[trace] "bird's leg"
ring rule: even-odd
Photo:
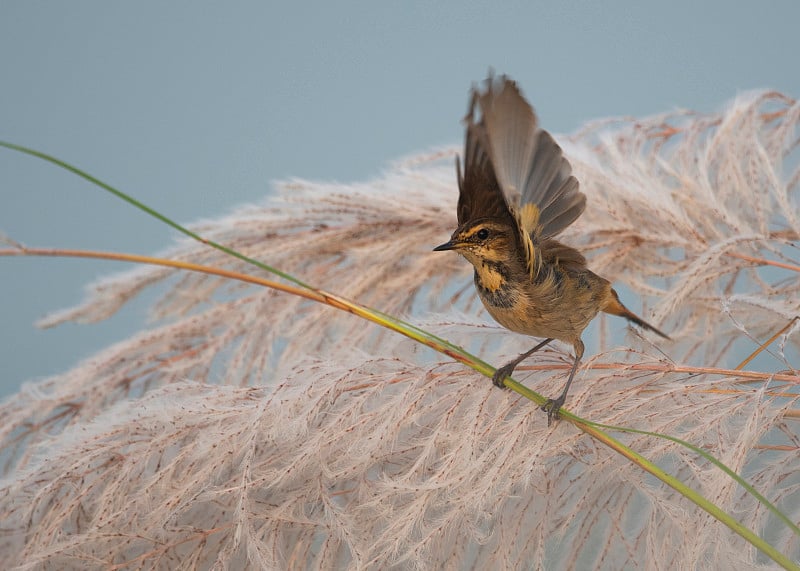
[[[545,346],[553,340],[553,338],[548,338],[535,346],[530,350],[518,356],[517,358],[497,369],[492,377],[492,381],[494,385],[501,388],[505,388],[504,381],[505,378],[510,376],[518,364],[522,361],[538,350]]]
[[[540,408],[548,414],[548,426],[552,425],[552,421],[559,418],[558,411],[564,403],[570,386],[576,372],[579,363],[584,351],[584,345],[580,339],[574,342],[575,358],[568,380],[560,396],[555,399],[550,399]]]

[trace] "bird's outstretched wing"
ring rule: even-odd
[[[488,151],[485,128],[483,124],[477,124],[467,119],[466,126],[463,173],[457,156],[457,170],[459,190],[459,198],[457,210],[457,216],[459,225],[482,218],[496,218],[504,221],[510,225],[514,222],[496,177]],[[474,99],[469,107],[474,108]]]
[[[537,246],[542,240],[556,235],[578,218],[585,208],[586,197],[579,190],[578,182],[572,175],[572,169],[559,146],[548,132],[540,128],[534,111],[522,95],[515,82],[504,76],[495,79],[490,76],[485,83],[485,89],[481,92],[474,89],[469,113],[466,118],[467,138],[467,152],[470,144],[470,133],[475,131],[488,156],[489,166],[509,213],[517,225],[531,275],[537,272],[542,259]]]

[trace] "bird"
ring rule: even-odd
[[[496,370],[492,378],[493,385],[504,388],[506,379],[522,361],[554,340],[572,345],[575,357],[565,386],[557,398],[547,400],[541,409],[547,413],[548,425],[557,419],[585,349],[581,334],[599,312],[619,316],[666,339],[667,335],[626,308],[609,281],[588,269],[585,257],[577,250],[556,240],[556,236],[575,221],[585,210],[586,199],[561,148],[550,134],[540,127],[536,114],[515,82],[504,75],[495,78],[491,72],[482,89],[473,86],[467,114],[463,120],[466,128],[462,172],[461,160],[456,155],[456,170],[459,193],[457,208],[457,226],[449,241],[436,247],[434,251],[454,250],[474,266],[474,284],[481,302],[494,320],[511,331],[543,339],[531,349]]]

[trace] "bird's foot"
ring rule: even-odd
[[[496,370],[492,377],[492,382],[496,387],[503,388],[507,388],[504,383],[505,378],[510,377],[515,367],[514,363],[500,367]]]
[[[550,426],[554,420],[559,420],[559,410],[564,403],[565,399],[562,395],[561,397],[554,399],[549,399],[540,409],[547,413],[548,422],[548,426]]]

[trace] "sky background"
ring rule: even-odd
[[[491,67],[516,79],[536,108],[545,128],[557,133],[572,133],[588,120],[621,115],[643,116],[679,108],[714,112],[743,90],[774,88],[796,98],[800,93],[798,66],[800,2],[749,3],[725,1],[650,3],[542,2],[377,2],[297,3],[183,1],[126,3],[101,1],[49,2],[0,2],[0,139],[45,151],[78,166],[182,222],[222,215],[241,203],[261,201],[270,191],[272,181],[290,177],[351,182],[377,177],[390,161],[444,144],[460,144],[468,90]],[[32,324],[46,313],[80,302],[84,284],[125,267],[115,263],[48,259],[0,259],[0,398],[16,390],[22,382],[57,373],[144,326],[144,304],[135,304],[107,322],[88,326],[68,325],[40,332]],[[175,233],[111,196],[55,166],[0,148],[0,231],[28,245],[153,253],[168,245]]]

